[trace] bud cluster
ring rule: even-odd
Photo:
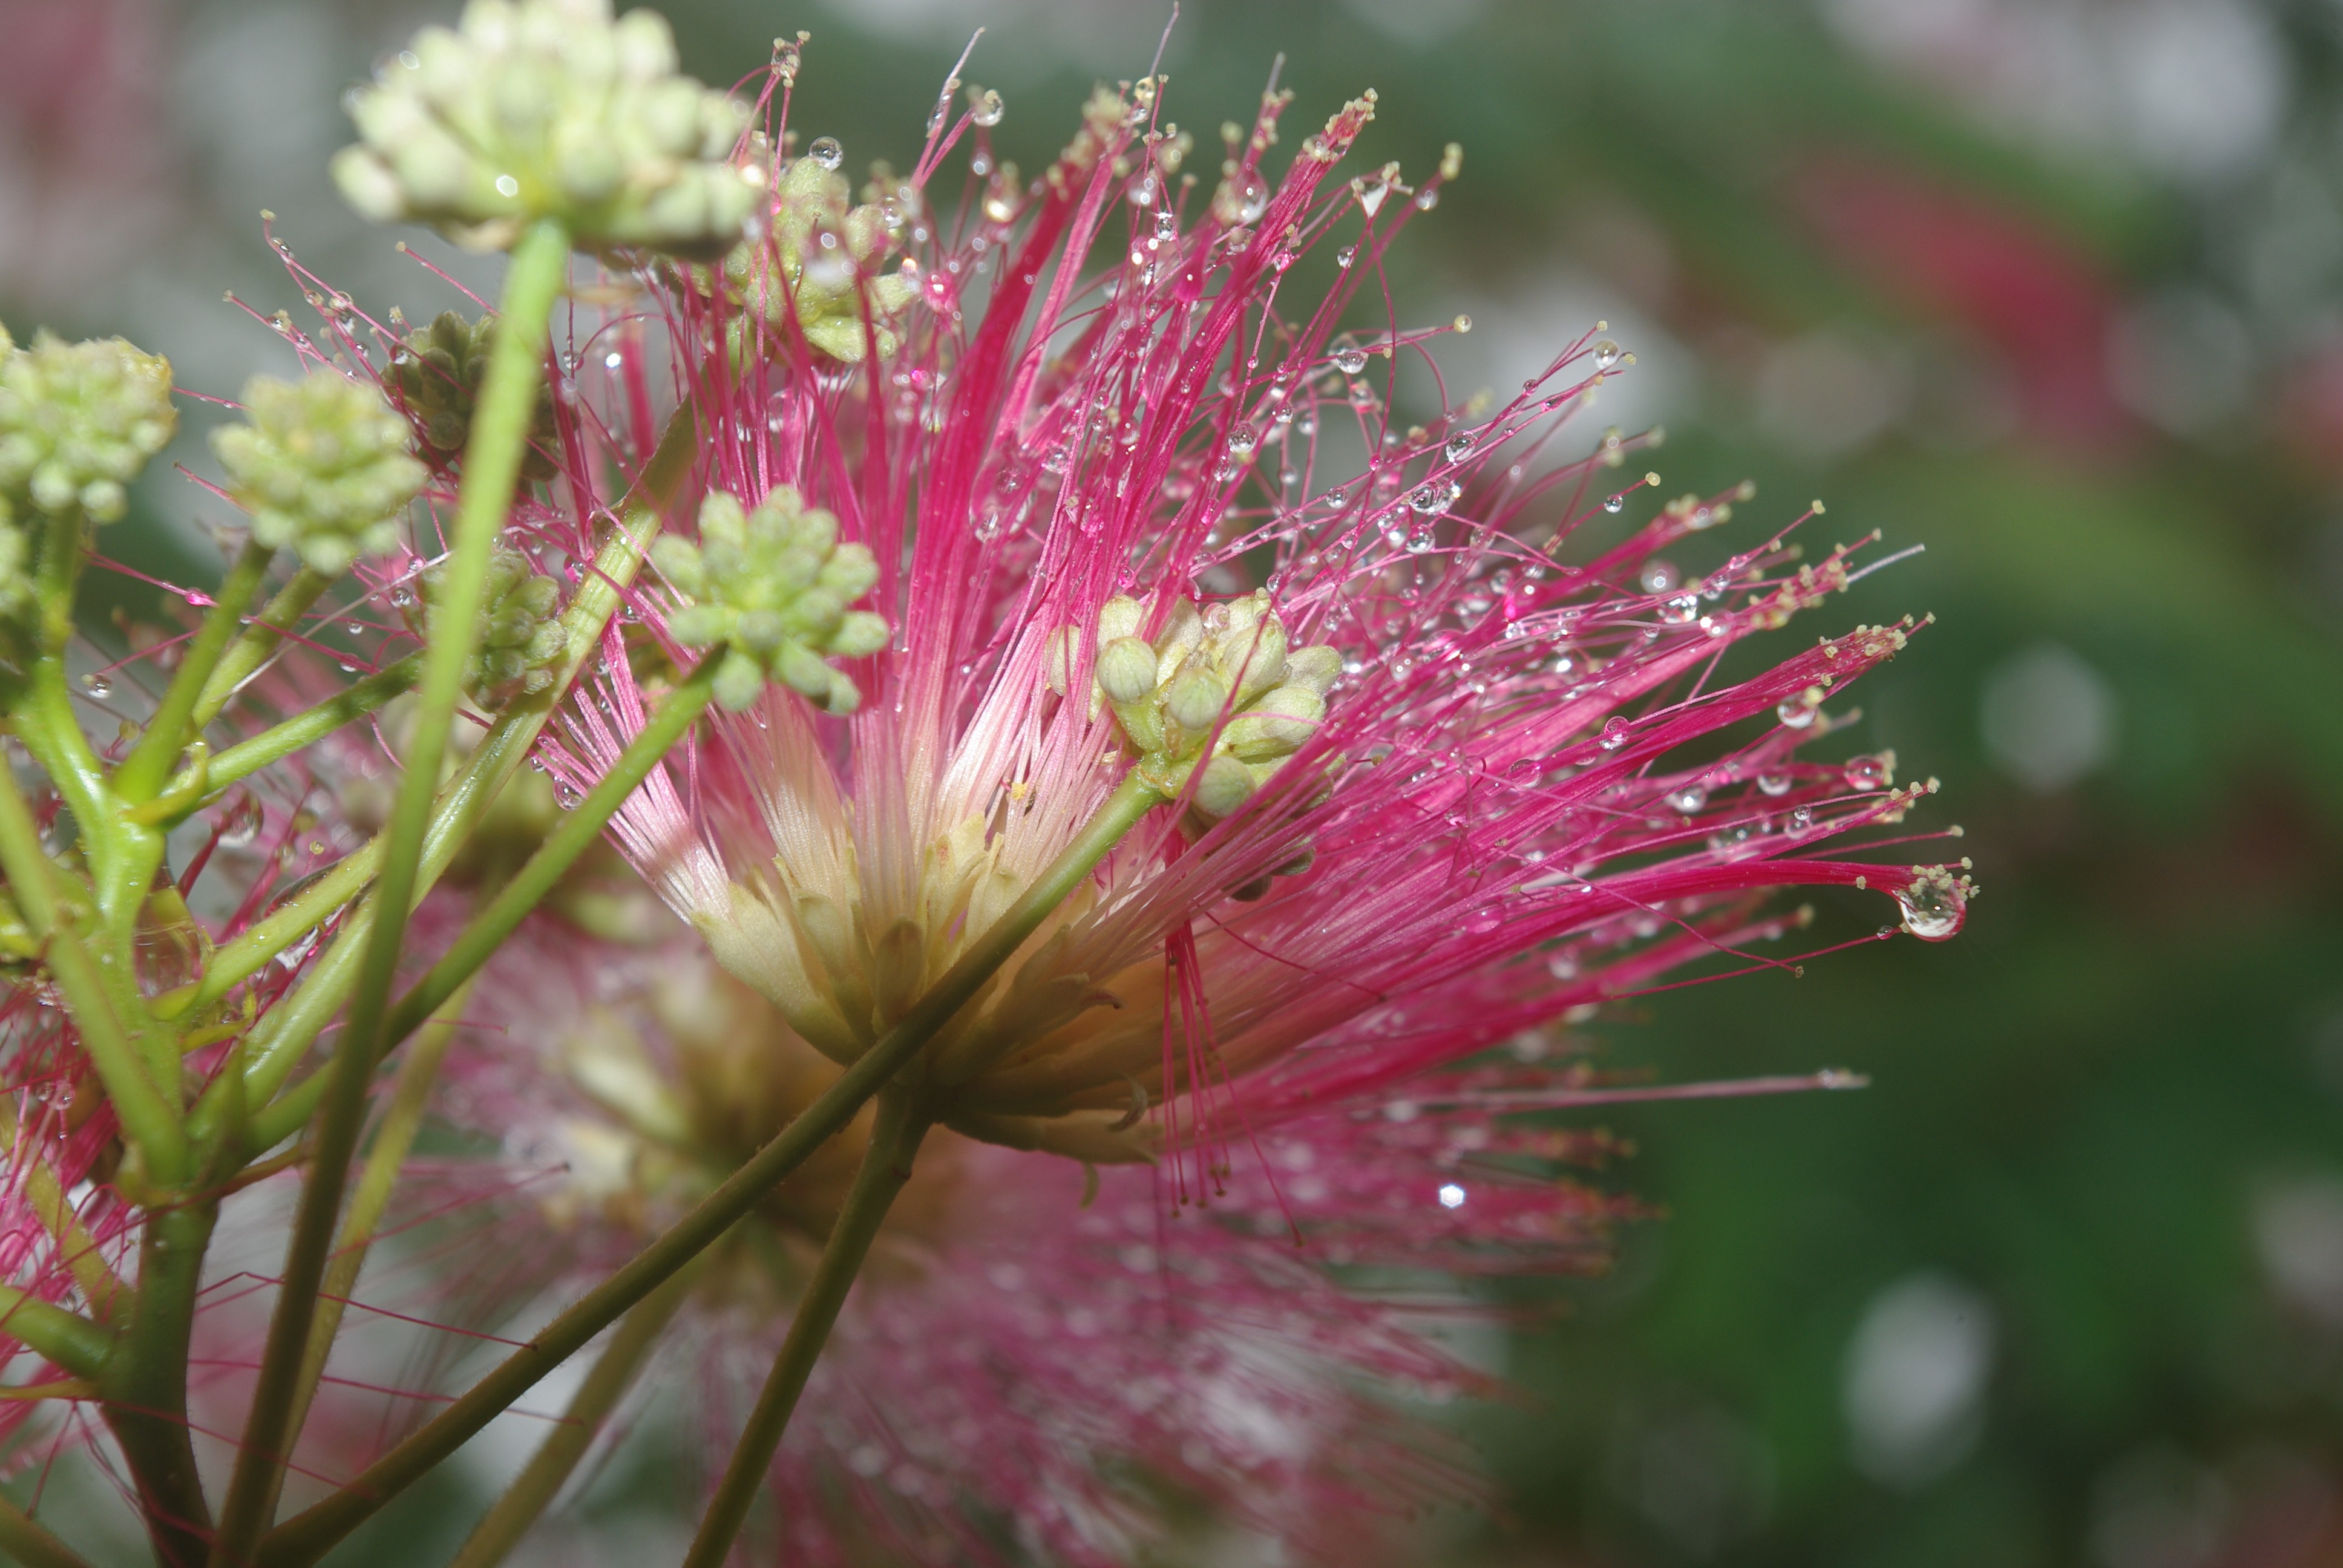
[[[814,349],[846,364],[860,364],[866,356],[865,302],[881,357],[892,357],[900,340],[891,324],[910,302],[916,287],[899,272],[877,272],[920,199],[917,187],[890,183],[879,169],[861,206],[848,206],[849,182],[832,170],[837,153],[818,151],[789,162],[776,183],[769,239],[736,247],[723,261],[722,275],[728,296],[778,327],[794,314],[799,330]]]
[[[763,173],[729,162],[749,116],[745,106],[679,73],[673,36],[664,18],[639,9],[614,21],[605,0],[471,0],[457,30],[428,26],[348,103],[363,142],[337,155],[332,171],[347,199],[369,218],[427,222],[477,249],[508,247],[533,219],[558,218],[582,244],[715,256],[736,243],[753,207]]]
[[[1111,705],[1128,740],[1141,754],[1141,776],[1161,793],[1175,797],[1194,781],[1190,810],[1198,826],[1206,828],[1237,811],[1314,733],[1325,711],[1325,696],[1341,672],[1341,655],[1332,645],[1293,648],[1266,591],[1200,608],[1185,597],[1173,600],[1161,630],[1151,640],[1138,635],[1148,616],[1141,601],[1120,595],[1101,607],[1092,698]],[[1062,694],[1069,684],[1073,628],[1061,628],[1052,653],[1050,683]]]
[[[427,327],[406,336],[391,360],[391,377],[399,399],[417,424],[427,458],[443,469],[460,457],[468,439],[474,410],[488,366],[496,320],[488,316],[468,322],[457,311],[444,311]],[[521,469],[523,479],[541,482],[553,477],[557,467],[548,454],[555,447],[556,436],[551,386],[540,381]]]
[[[172,437],[177,418],[170,402],[171,367],[165,357],[143,353],[120,337],[68,344],[44,331],[23,349],[0,327],[0,525],[28,520],[28,512],[55,517],[75,511],[98,523],[118,519],[126,507],[126,485]]]
[[[491,558],[485,589],[482,626],[465,675],[465,690],[486,708],[498,708],[518,696],[538,693],[550,685],[568,641],[556,617],[559,603],[559,585],[553,577],[535,571],[526,555],[500,543]],[[445,564],[424,574],[423,597],[436,616],[444,592]]]
[[[230,491],[249,514],[253,539],[273,548],[293,548],[309,568],[331,576],[346,571],[360,555],[387,552],[397,545],[397,519],[428,476],[408,449],[411,428],[375,387],[321,367],[296,384],[257,375],[244,388],[247,423],[223,427],[212,435],[213,448],[227,471]]]
[[[653,560],[688,603],[669,618],[669,631],[685,648],[727,648],[716,678],[715,699],[729,710],[742,711],[754,703],[768,678],[777,678],[832,713],[853,712],[860,699],[853,680],[825,661],[831,657],[865,657],[885,647],[888,628],[880,615],[847,608],[877,582],[877,563],[866,546],[837,543],[837,518],[825,509],[805,508],[796,488],[779,485],[750,512],[726,492],[709,494],[699,511],[699,543],[665,535],[653,546]]]

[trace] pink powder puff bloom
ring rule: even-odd
[[[1093,100],[1075,144],[1029,191],[994,176],[947,235],[919,193],[946,142],[934,137],[912,181],[877,180],[850,210],[832,152],[789,164],[759,260],[676,278],[667,326],[674,382],[702,405],[702,518],[790,531],[860,554],[891,644],[802,678],[741,704],[650,779],[613,822],[618,846],[716,956],[833,1060],[850,1061],[1034,879],[1133,769],[1169,798],[937,1039],[925,1069],[947,1125],[978,1139],[1110,1162],[1164,1158],[1196,1198],[1232,1137],[1444,1066],[1742,940],[1756,899],[1786,884],[1876,885],[1916,936],[1951,936],[1967,897],[1956,870],[1823,858],[1821,841],[1902,814],[1934,784],[1895,788],[1892,758],[1800,761],[1830,696],[1904,645],[1905,628],[1861,627],[1736,682],[1716,674],[1729,651],[1851,580],[1845,549],[1805,565],[1779,534],[1687,578],[1659,554],[1732,518],[1732,498],[1684,497],[1620,542],[1564,560],[1586,518],[1624,503],[1588,490],[1633,443],[1609,434],[1586,459],[1541,466],[1555,428],[1623,360],[1615,345],[1581,340],[1494,413],[1455,408],[1403,431],[1386,415],[1392,357],[1421,357],[1428,333],[1335,336],[1344,307],[1406,215],[1431,206],[1448,171],[1411,194],[1393,168],[1322,189],[1373,104],[1357,100],[1309,139],[1273,195],[1258,166],[1284,98],[1274,94],[1211,197],[1167,183],[1176,150],[1143,92]],[[656,587],[638,597],[639,635],[615,626],[550,764],[570,788],[588,786],[634,731],[709,612]],[[860,311],[864,341],[850,366],[808,337],[785,281],[835,267],[819,309]],[[1346,241],[1327,297],[1283,311],[1288,270],[1321,238]],[[1320,486],[1339,427],[1369,454],[1364,476]],[[743,324],[733,274],[785,289]],[[919,303],[864,286],[871,277],[918,278]],[[791,248],[801,234],[847,237],[827,260]]]
[[[1360,1262],[1466,1273],[1569,1266],[1598,1252],[1613,1203],[1552,1175],[1567,1139],[1503,1117],[1574,1102],[1581,1084],[1528,1063],[1574,1013],[1782,934],[1766,896],[1793,884],[1872,889],[1925,940],[1957,931],[1972,889],[1956,867],[1835,858],[1825,842],[1903,816],[1934,784],[1896,787],[1892,756],[1807,760],[1834,695],[1903,647],[1908,627],[1855,627],[1762,670],[1720,674],[1740,640],[1820,604],[1856,575],[1845,548],[1806,561],[1782,528],[1687,574],[1662,552],[1697,548],[1750,495],[1684,496],[1625,534],[1594,542],[1645,484],[1599,483],[1645,441],[1609,432],[1572,460],[1556,428],[1630,357],[1590,331],[1515,397],[1447,406],[1423,332],[1342,325],[1388,244],[1457,169],[1409,186],[1396,166],[1333,179],[1373,100],[1337,114],[1272,186],[1262,162],[1285,97],[1272,93],[1211,186],[1179,173],[1188,140],[1157,119],[1153,82],[1093,98],[1074,144],[1029,186],[983,143],[998,100],[943,114],[908,178],[878,169],[855,205],[827,140],[779,169],[761,236],[720,266],[649,275],[650,309],[575,318],[556,408],[569,510],[524,510],[523,526],[577,558],[604,449],[639,463],[675,402],[695,408],[702,548],[665,548],[541,758],[567,792],[589,789],[700,647],[755,643],[755,668],[719,687],[726,706],[613,819],[613,841],[772,1017],[700,1050],[649,1024],[610,1055],[549,1049],[518,958],[503,971],[511,1057],[456,1070],[458,1118],[598,1180],[568,1188],[565,1211],[649,1224],[741,1158],[820,1087],[811,1054],[850,1062],[1009,905],[1134,772],[1167,797],[934,1040],[918,1067],[941,1123],[775,1469],[799,1550],[844,1558],[867,1533],[930,1561],[1008,1537],[1071,1562],[1121,1561],[1153,1513],[1136,1475],[1324,1546],[1370,1504],[1437,1494],[1455,1477],[1346,1376],[1454,1387],[1463,1376],[1383,1309],[1342,1295],[1319,1265]],[[781,1241],[752,1307],[776,1334],[856,1152],[850,1138],[781,1189],[763,1219]],[[892,635],[822,662],[784,625],[746,634],[759,549],[827,592],[809,627],[876,610]],[[700,1319],[705,1376],[729,1384],[769,1338],[714,1329],[737,1287]],[[949,215],[926,195],[940,160],[972,133],[976,185]],[[1438,414],[1408,425],[1401,366],[1427,368]],[[1332,246],[1324,292],[1292,298]]]

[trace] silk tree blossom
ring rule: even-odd
[[[1145,83],[1093,98],[1066,154],[1025,186],[981,143],[989,101],[938,126],[909,178],[878,171],[852,206],[836,145],[819,140],[776,176],[764,235],[719,268],[660,270],[643,312],[575,323],[564,433],[643,453],[670,397],[694,407],[709,549],[737,558],[742,518],[762,508],[862,561],[823,615],[881,618],[893,635],[827,648],[845,703],[812,665],[758,693],[746,684],[618,812],[612,839],[722,967],[771,1009],[755,1026],[659,1024],[473,1063],[462,1118],[574,1174],[552,1202],[565,1222],[638,1224],[689,1199],[809,1096],[813,1060],[856,1061],[1134,778],[1163,799],[927,1047],[914,1070],[940,1119],[773,1474],[807,1553],[845,1555],[867,1536],[941,1561],[1005,1517],[1030,1544],[1069,1561],[1121,1561],[1151,1510],[1099,1454],[1318,1545],[1365,1503],[1443,1494],[1457,1479],[1378,1407],[1337,1392],[1357,1372],[1450,1390],[1471,1381],[1387,1312],[1334,1290],[1320,1265],[1360,1262],[1464,1274],[1577,1266],[1598,1257],[1619,1205],[1555,1175],[1585,1141],[1505,1118],[1578,1102],[1584,1081],[1490,1051],[1544,1052],[1564,1022],[1704,960],[1743,963],[1790,922],[1762,907],[1778,888],[1845,885],[1893,900],[1902,930],[1936,941],[1966,918],[1966,867],[1851,858],[1831,843],[1903,818],[1936,785],[1896,786],[1893,756],[1808,757],[1850,718],[1833,699],[1905,644],[1912,625],[1854,627],[1760,667],[1737,646],[1824,605],[1861,572],[1849,548],[1808,553],[1792,534],[1820,508],[1725,546],[1753,492],[1681,496],[1638,527],[1608,524],[1660,481],[1620,473],[1657,436],[1572,437],[1567,423],[1632,357],[1589,331],[1523,388],[1406,421],[1400,365],[1433,366],[1433,332],[1345,329],[1384,249],[1458,168],[1410,186],[1396,167],[1334,176],[1373,99],[1338,113],[1272,186],[1263,164],[1285,97],[1272,94],[1207,190]],[[597,783],[695,662],[724,590],[680,544],[653,553],[675,571],[635,595],[543,760],[570,800]],[[740,1312],[777,1332],[842,1186],[845,1164],[802,1171],[763,1215],[786,1260],[699,1294],[703,1370],[737,1382]],[[1212,1435],[1216,1388],[1292,1442],[1283,1457]],[[942,157],[973,130],[976,186],[953,216],[926,196]],[[802,263],[828,222],[843,233],[817,293]]]
[[[1378,1391],[1447,1395],[1483,1386],[1340,1269],[1426,1281],[1593,1266],[1630,1203],[1568,1179],[1602,1141],[1516,1118],[1589,1101],[1568,1029],[1609,1000],[1758,958],[1797,918],[1765,907],[1778,888],[1846,885],[1895,901],[1904,931],[1941,940],[1966,918],[1966,864],[1906,864],[1876,838],[1935,787],[1896,784],[1893,755],[1824,758],[1850,682],[1904,647],[1911,624],[1849,628],[1764,658],[1764,639],[1867,569],[1804,541],[1813,513],[1753,530],[1748,488],[1652,505],[1644,437],[1571,425],[1632,357],[1591,329],[1517,393],[1449,399],[1430,330],[1403,328],[1378,283],[1384,251],[1460,170],[1336,172],[1375,104],[1353,101],[1272,178],[1280,93],[1200,178],[1151,79],[1091,97],[1068,149],[1030,184],[991,153],[998,95],[944,102],[912,166],[850,186],[835,141],[793,141],[786,44],[754,108],[676,76],[664,27],[585,0],[484,0],[363,89],[342,181],[359,206],[518,250],[506,314],[383,323],[291,263],[325,326],[274,323],[307,378],[256,393],[216,494],[256,525],[196,628],[87,677],[88,733],[64,681],[75,569],[168,424],[168,368],[124,345],[9,348],[0,650],[29,674],[10,727],[55,793],[0,790],[9,1161],[0,1184],[0,1345],[13,1383],[96,1404],[165,1562],[228,1559],[307,1563],[609,1324],[724,1385],[809,1320],[843,1232],[871,1241],[870,1268],[770,1473],[799,1555],[851,1561],[874,1543],[939,1563],[1015,1546],[1068,1563],[1121,1562],[1199,1501],[1327,1555],[1351,1553],[1370,1515],[1469,1489],[1459,1456]],[[401,1168],[457,1010],[471,1010],[443,1108],[505,1151],[473,1175],[541,1221],[497,1276],[516,1292],[598,1282],[545,1332],[381,1455],[400,1419],[299,1437],[357,1266]],[[251,1340],[198,1269],[221,1199],[296,1161],[309,1167],[231,1483],[215,1512],[195,1464],[188,1375],[186,1347]],[[608,838],[728,978],[710,980],[564,877],[618,799]],[[919,1048],[847,1134],[789,1164],[775,1154],[889,1050]],[[376,1031],[398,1076],[352,1201],[342,1204]],[[275,1525],[277,1458],[368,1474]],[[930,1036],[895,1031],[993,955],[990,934],[1031,930]],[[393,955],[433,969],[393,1005],[385,884],[424,898]],[[853,1196],[936,1122],[889,1215]],[[441,963],[480,961],[520,928],[491,985],[431,991]],[[692,1225],[646,1295],[615,1282]],[[568,271],[542,399],[533,341]],[[968,145],[964,196],[935,196]]]
[[[615,824],[621,847],[717,957],[832,1060],[850,1062],[1046,867],[1132,769],[1168,798],[930,1047],[927,1068],[950,1127],[975,1138],[1109,1163],[1195,1154],[1190,1189],[1245,1130],[1448,1064],[1733,943],[1757,897],[1782,885],[1864,885],[1900,901],[1906,930],[1934,940],[1958,929],[1967,889],[1954,870],[1831,858],[1825,841],[1902,814],[1934,785],[1894,786],[1891,759],[1803,761],[1834,694],[1903,646],[1909,627],[1859,627],[1739,680],[1717,673],[1738,642],[1820,605],[1852,576],[1845,548],[1809,560],[1775,531],[1686,580],[1661,556],[1731,520],[1736,497],[1685,498],[1607,548],[1574,548],[1588,518],[1622,506],[1597,485],[1636,443],[1610,434],[1588,458],[1554,463],[1559,422],[1622,366],[1614,345],[1581,339],[1514,397],[1405,427],[1387,413],[1395,357],[1428,359],[1428,333],[1337,336],[1345,308],[1406,216],[1431,206],[1448,170],[1412,191],[1390,167],[1342,184],[1330,171],[1373,109],[1359,99],[1309,139],[1273,195],[1260,166],[1284,98],[1272,94],[1212,196],[1167,180],[1182,144],[1155,123],[1147,88],[1092,101],[1077,141],[1031,190],[987,194],[949,233],[908,186],[867,193],[894,214],[924,306],[853,368],[785,329],[749,364],[726,347],[730,301],[679,273],[668,322],[674,379],[706,406],[706,483],[727,495],[807,508],[879,565],[871,607],[899,628],[890,647],[846,665],[864,701],[842,720],[774,689],[649,779]],[[704,613],[654,588],[631,645],[616,630],[556,766],[571,787],[589,785],[689,655],[668,626]],[[1288,305],[1289,269],[1322,239],[1345,261],[1325,297]],[[1369,452],[1364,473],[1322,482],[1339,432]]]

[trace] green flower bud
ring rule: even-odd
[[[143,353],[120,337],[68,344],[44,330],[28,349],[20,347],[0,328],[0,523],[30,521],[32,513],[55,517],[76,511],[99,523],[118,519],[126,507],[126,485],[169,440],[176,427],[176,412],[170,404],[171,369],[166,358]]]
[[[1153,648],[1141,638],[1124,635],[1109,642],[1101,649],[1096,667],[1097,679],[1110,699],[1118,705],[1135,704],[1154,692],[1158,677],[1158,660]]]
[[[1244,762],[1253,763],[1269,761],[1289,756],[1310,739],[1324,713],[1324,702],[1319,694],[1303,686],[1282,686],[1272,689],[1229,723],[1222,737],[1228,752]]]
[[[1118,595],[1107,600],[1101,608],[1098,622],[1097,641],[1101,649],[1115,639],[1136,637],[1146,618],[1145,607],[1137,599],[1125,596]]]
[[[486,709],[498,708],[518,697],[549,688],[568,644],[557,618],[561,593],[556,578],[535,571],[526,555],[499,543],[491,557],[486,586],[483,622],[476,648],[465,673],[465,689]],[[436,613],[444,592],[445,563],[424,574],[423,596]]]
[[[760,317],[779,339],[792,314],[807,343],[819,353],[846,364],[860,364],[875,334],[881,356],[892,356],[900,346],[898,320],[917,292],[915,284],[885,262],[919,204],[917,188],[877,181],[864,206],[848,206],[849,183],[812,156],[789,162],[774,186],[770,229],[765,237],[743,244],[726,256],[719,272],[723,290],[732,303],[749,307],[750,317],[734,325],[732,348],[739,355]]]
[[[347,199],[369,218],[428,223],[474,249],[506,248],[535,219],[555,217],[588,248],[639,247],[711,259],[737,243],[765,185],[762,168],[729,161],[749,116],[747,106],[680,74],[667,22],[645,10],[613,20],[608,0],[470,0],[456,31],[428,26],[348,102],[361,141],[337,155],[331,169]]]
[[[1164,689],[1162,698],[1165,713],[1189,735],[1201,736],[1217,723],[1229,699],[1229,689],[1220,676],[1212,669],[1192,664],[1182,667]]]
[[[1252,775],[1243,764],[1230,756],[1213,756],[1196,777],[1192,804],[1194,811],[1208,822],[1219,820],[1235,813],[1252,794],[1255,787]]]
[[[407,336],[391,359],[392,379],[399,400],[417,427],[425,458],[443,471],[462,455],[488,360],[496,318],[486,317],[472,322],[452,310],[441,313],[429,327]],[[557,438],[551,386],[540,382],[521,469],[523,480],[543,482],[558,471],[551,456]]]
[[[297,549],[306,566],[331,576],[346,570],[362,554],[387,553],[398,544],[397,520],[428,474],[407,449],[411,428],[376,387],[322,367],[295,384],[260,375],[247,383],[244,394],[247,421],[213,433],[213,447],[228,473],[230,491],[250,515],[252,538],[263,546]]]
[[[1339,649],[1328,645],[1316,645],[1289,651],[1286,658],[1285,685],[1304,687],[1323,698],[1342,673],[1342,658]]]
[[[1279,684],[1283,678],[1287,638],[1282,621],[1270,610],[1266,592],[1257,592],[1253,597],[1213,605],[1204,618],[1213,657],[1241,708]]]
[[[794,487],[778,487],[751,512],[728,493],[711,492],[700,508],[699,543],[667,535],[654,543],[651,558],[687,603],[669,618],[669,633],[687,648],[729,647],[717,674],[716,699],[733,712],[752,705],[767,678],[777,678],[833,713],[851,712],[860,697],[852,680],[826,660],[876,653],[887,645],[888,624],[877,614],[845,608],[876,585],[879,568],[867,547],[837,543],[837,519],[826,511],[807,508]]]

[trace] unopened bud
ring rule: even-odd
[[[1182,668],[1165,689],[1162,699],[1166,713],[1185,731],[1198,735],[1211,729],[1219,719],[1228,702],[1228,688],[1217,673],[1192,664]]]
[[[229,489],[249,514],[252,538],[262,546],[297,550],[307,567],[330,576],[345,572],[361,554],[380,554],[397,546],[397,519],[428,475],[407,448],[411,428],[375,387],[320,367],[296,384],[264,376],[252,377],[243,391],[247,422],[214,431],[211,444],[229,476]]]
[[[655,544],[652,557],[677,591],[691,601],[669,617],[669,632],[685,647],[730,646],[717,675],[716,698],[736,712],[753,703],[766,678],[777,678],[833,713],[851,712],[860,703],[859,689],[828,659],[874,654],[885,647],[889,633],[883,617],[846,607],[868,592],[878,579],[877,563],[866,546],[836,543],[837,521],[828,511],[806,508],[795,488],[780,485],[750,512],[727,493],[712,492],[702,504],[699,543],[668,535]]]
[[[608,0],[474,0],[456,30],[428,26],[356,95],[351,108],[362,142],[336,155],[332,172],[347,200],[369,218],[428,222],[476,249],[509,246],[531,220],[555,217],[588,247],[639,247],[714,258],[739,241],[759,187],[729,159],[749,116],[746,106],[678,73],[673,38],[663,18],[642,10],[613,21]]]
[[[170,404],[171,368],[166,358],[143,353],[120,337],[68,344],[44,330],[28,348],[21,348],[0,328],[0,523],[25,520],[30,512],[59,517],[75,510],[97,523],[119,519],[126,506],[126,485],[169,440],[176,427],[176,412]]]
[[[1255,787],[1252,772],[1241,762],[1228,756],[1214,756],[1201,769],[1194,779],[1193,809],[1200,816],[1212,822],[1235,813],[1252,795]]]
[[[1121,636],[1105,645],[1100,651],[1096,668],[1097,679],[1110,699],[1119,705],[1139,702],[1155,691],[1159,666],[1154,648],[1143,639],[1131,636]]]

